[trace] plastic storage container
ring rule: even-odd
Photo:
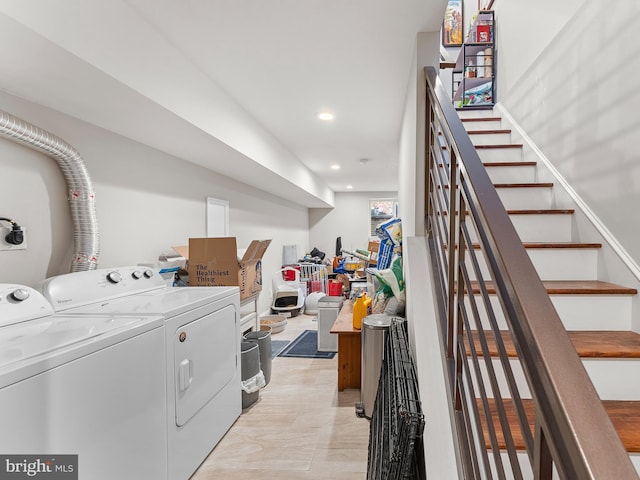
[[[261,372],[260,367],[260,357],[258,343],[242,341],[241,344],[241,368],[242,390],[242,409],[247,408],[257,401],[259,396],[259,389]]]
[[[331,334],[330,331],[342,307],[344,299],[342,296],[325,296],[318,301],[318,331],[317,350],[320,352],[337,352],[338,342],[338,338],[336,334]]]
[[[270,329],[268,330],[261,330],[247,333],[244,337],[247,342],[251,342],[258,345],[259,351],[260,367],[263,373],[265,381],[265,385],[269,384],[271,376],[271,371],[272,361],[271,356],[272,352],[271,335]]]
[[[373,408],[378,388],[378,385],[383,357],[385,336],[387,335],[393,316],[384,314],[374,314],[368,316],[363,319],[363,327],[361,335],[362,344],[361,349],[361,403],[356,408],[358,415],[370,418],[373,412]]]

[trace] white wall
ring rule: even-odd
[[[534,5],[524,0],[497,1],[498,99],[566,180],[635,261],[640,264],[640,208],[640,168],[638,143],[640,96],[636,87],[636,79],[640,73],[640,44],[637,40],[637,20],[640,15],[640,3],[621,0],[611,0],[604,9],[600,3],[578,0],[556,3],[549,0]]]
[[[424,133],[425,129],[424,108],[426,96],[426,82],[424,74],[424,67],[429,65],[439,69],[439,55],[440,35],[437,31],[428,33],[419,33],[416,40],[416,50],[406,96],[399,145],[399,206],[400,216],[403,221],[403,237],[421,235],[424,215]]]
[[[57,135],[78,149],[83,156],[95,188],[101,247],[99,268],[155,261],[160,253],[171,252],[171,246],[188,244],[189,237],[206,237],[206,197],[210,196],[230,201],[230,236],[236,236],[239,248],[246,248],[252,239],[273,239],[264,259],[263,276],[265,288],[258,304],[261,312],[271,305],[270,293],[271,277],[281,265],[283,244],[298,244],[301,251],[308,248],[308,210],[289,202],[81,121],[4,93],[0,93],[0,108]],[[23,251],[0,252],[0,282],[13,282],[31,285],[46,277],[68,272],[72,247],[72,230],[64,180],[55,161],[43,155],[4,139],[0,139],[0,166],[4,180],[0,189],[0,216],[13,218],[26,228],[28,249]]]
[[[424,220],[425,120],[424,109],[426,94],[425,66],[439,67],[440,33],[421,33],[417,36],[415,57],[410,82],[408,86],[400,138],[399,204],[403,225],[403,271],[407,284],[407,316],[409,337],[417,372],[422,406],[427,423],[423,437],[426,473],[428,478],[457,479],[457,470],[452,428],[450,421],[444,378],[444,368],[438,340],[438,331],[429,275],[429,267],[425,239],[421,237],[424,229]]]
[[[335,257],[336,238],[341,236],[342,248],[353,251],[357,248],[366,249],[369,240],[370,218],[369,201],[375,199],[397,199],[397,192],[355,192],[351,193],[335,193],[335,207],[331,209],[309,209],[309,248],[315,247],[326,253],[327,257]],[[305,253],[298,251],[299,256]]]

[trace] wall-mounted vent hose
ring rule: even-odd
[[[83,158],[76,149],[58,137],[14,116],[0,110],[0,136],[24,145],[47,155],[56,160],[66,180],[73,227],[74,249],[70,272],[90,270],[97,269],[99,253],[99,246],[98,225],[95,207],[95,194]]]

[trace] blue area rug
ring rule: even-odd
[[[280,353],[290,342],[287,340],[272,340],[271,343],[271,357],[272,359]]]
[[[334,357],[336,352],[321,352],[317,351],[317,330],[306,330],[294,340],[277,355],[280,357],[313,358],[323,358],[330,359]]]

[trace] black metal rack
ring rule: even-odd
[[[406,334],[406,320],[399,318],[393,318],[388,333],[385,338],[385,350],[375,403],[370,425],[367,480],[417,479],[419,471],[418,459],[422,457],[422,435],[425,425],[418,389],[417,377]]]

